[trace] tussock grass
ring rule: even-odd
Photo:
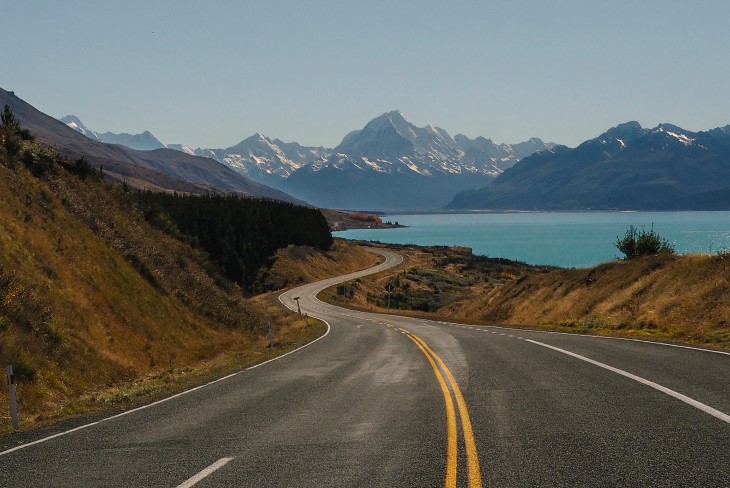
[[[387,246],[406,255],[406,261],[401,267],[348,284],[348,294],[339,297],[333,287],[322,296],[330,302],[361,309],[383,311],[386,306],[385,283],[396,283],[396,289],[391,298],[391,308],[402,314],[486,324],[502,323],[515,326],[685,342],[730,350],[730,255],[726,253],[687,256],[661,255],[607,263],[588,269],[569,269],[534,267],[519,263],[457,255],[444,248],[421,248],[413,246]]]
[[[515,325],[524,324],[542,326],[561,325],[566,328],[587,329],[599,333],[621,332],[640,336],[673,339],[730,348],[728,340],[730,303],[730,287],[724,256],[679,256],[661,255],[619,262],[607,263],[591,269],[556,270],[545,274],[533,274],[498,288],[484,289],[473,304],[462,304],[461,316],[468,315],[484,321],[498,320]]]
[[[235,285],[227,281],[202,253],[148,225],[123,189],[105,183],[98,178],[80,178],[64,170],[51,152],[44,153],[45,169],[33,175],[26,166],[0,152],[0,365],[14,364],[22,429],[73,414],[132,405],[278,355],[322,334],[323,325],[297,323],[296,316],[279,311],[276,316],[269,314],[271,306],[245,297]],[[277,341],[273,349],[266,348],[266,322],[275,321]],[[10,420],[0,415],[0,433],[10,431]],[[0,405],[7,405],[7,388],[1,388]]]

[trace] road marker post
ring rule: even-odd
[[[11,418],[12,425],[14,430],[19,430],[19,422],[17,408],[16,394],[14,381],[13,368],[11,364],[6,367],[6,372],[8,381],[9,397],[10,408]]]
[[[268,348],[273,348],[273,327],[271,322],[269,322],[268,325],[268,339],[269,341]]]
[[[389,315],[390,311],[391,299],[391,294],[395,289],[394,285],[391,283],[387,283],[385,287],[385,288],[387,292],[387,312]]]

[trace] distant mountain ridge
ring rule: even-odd
[[[561,146],[526,157],[497,178],[486,188],[459,193],[446,207],[452,209],[582,210],[620,209],[625,210],[671,210],[730,209],[730,125],[704,132],[691,132],[671,124],[661,124],[653,129],[643,128],[638,122],[632,121],[617,126],[573,149]]]
[[[159,140],[148,131],[138,134],[131,134],[125,133],[117,134],[109,132],[99,133],[92,131],[85,126],[78,117],[72,115],[68,115],[58,119],[67,125],[90,138],[101,142],[113,144],[119,144],[133,149],[142,150],[152,150],[166,147]]]
[[[470,139],[462,135],[452,138],[445,130],[428,125],[420,129],[411,123],[398,111],[390,111],[372,120],[361,130],[354,131],[345,136],[329,157],[324,157],[295,171],[280,188],[298,197],[322,206],[340,208],[368,208],[387,210],[431,209],[443,206],[459,191],[486,185],[506,168],[517,162],[531,144],[536,150],[554,148],[552,143],[544,143],[536,138],[517,146],[520,152],[510,145],[498,145],[485,138]]]
[[[257,133],[226,149],[196,149],[195,154],[215,159],[227,165],[236,171],[254,180],[277,187],[281,186],[281,180],[287,178],[294,172],[302,167],[330,154],[332,150],[322,147],[311,147],[303,146],[295,142],[289,143],[284,142],[279,139],[271,139],[261,133]]]
[[[171,149],[163,148],[147,151],[136,150],[121,145],[104,143],[84,135],[60,121],[43,113],[11,92],[0,88],[0,106],[8,105],[24,128],[28,129],[42,142],[54,148],[61,154],[71,159],[83,158],[96,167],[102,166],[106,175],[120,181],[126,181],[131,187],[165,191],[180,191],[196,193],[216,191],[233,192],[245,195],[289,201],[301,202],[284,193],[248,179],[224,165],[211,159],[188,155]]]
[[[196,148],[182,144],[163,144],[148,131],[138,134],[115,134],[110,132],[100,133],[88,129],[78,117],[69,115],[59,119],[75,130],[94,140],[121,145],[140,150],[150,150],[167,147],[190,155],[213,159],[227,166],[246,177],[261,183],[275,186],[280,184],[282,178],[287,178],[290,174],[303,166],[331,153],[331,149],[320,147],[305,147],[295,142],[287,143],[277,139],[271,139],[260,133],[254,134],[235,145],[224,149]]]
[[[373,119],[363,129],[350,132],[336,148],[302,146],[295,142],[288,143],[257,133],[230,147],[223,149],[195,149],[182,144],[171,144],[166,147],[194,155],[215,159],[250,179],[278,189],[318,206],[338,208],[407,209],[437,208],[444,205],[459,191],[481,187],[525,156],[555,146],[535,138],[515,145],[497,144],[483,137],[472,139],[460,134],[453,138],[444,130],[430,125],[420,128],[412,124],[398,111],[391,111]],[[98,133],[88,130],[77,117],[66,122],[80,133],[90,133],[92,138]]]

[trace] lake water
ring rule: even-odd
[[[615,259],[621,255],[614,245],[618,236],[622,238],[630,224],[648,230],[653,225],[655,231],[673,244],[679,254],[711,253],[730,248],[730,212],[643,212],[507,213],[440,214],[424,215],[387,215],[382,220],[398,222],[409,227],[392,229],[356,229],[333,233],[337,237],[377,241],[388,243],[430,245],[455,245],[471,247],[474,254],[506,258],[533,264],[554,265],[564,267],[588,267]]]

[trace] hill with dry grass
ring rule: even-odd
[[[399,313],[469,323],[506,324],[514,326],[685,342],[730,350],[730,280],[728,276],[730,256],[726,253],[687,256],[661,255],[607,263],[588,269],[568,269],[537,267],[501,259],[476,256],[446,247],[387,246],[407,256],[404,264],[396,269],[347,283],[344,290],[330,289],[322,297],[331,302],[366,310],[383,311],[387,306],[385,283],[392,283],[396,287],[391,297],[391,308]]]
[[[13,364],[23,428],[78,412],[119,407],[151,393],[160,395],[181,382],[194,382],[223,369],[237,369],[269,357],[322,333],[313,327],[306,329],[289,315],[270,316],[262,307],[243,295],[202,252],[150,225],[128,191],[104,181],[101,173],[82,161],[70,162],[45,145],[38,143],[28,131],[4,123],[0,128],[0,336],[0,365]],[[266,323],[272,320],[278,332],[279,351],[265,348]],[[9,431],[9,419],[0,413],[0,432]],[[7,389],[0,389],[0,404],[7,405]]]

